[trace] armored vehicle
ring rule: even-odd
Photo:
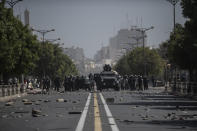
[[[101,81],[99,89],[101,90],[104,89],[111,89],[109,88],[116,90],[120,90],[120,83],[118,78],[118,74],[117,72],[112,70],[110,65],[105,65],[103,68],[103,70],[100,74],[100,79]]]

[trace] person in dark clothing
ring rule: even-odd
[[[129,89],[132,90],[133,90],[133,75],[130,75],[128,79]]]
[[[148,81],[147,77],[143,77],[143,79],[144,89],[147,90],[148,88]]]
[[[72,88],[72,76],[69,76],[68,81],[68,90],[70,91],[74,90]]]
[[[152,76],[151,80],[152,78],[152,86],[155,87],[156,87],[155,80],[154,76]]]
[[[55,89],[55,90],[59,92],[60,84],[60,78],[58,77],[56,77],[54,81]]]
[[[76,84],[75,81],[77,79],[73,76],[72,75],[71,83],[72,91],[75,91],[76,90],[75,86],[76,88]]]
[[[50,80],[48,76],[45,81],[46,87],[46,92],[49,93],[50,87]]]
[[[135,76],[134,74],[132,81],[133,86],[132,84],[132,86],[134,90],[136,90],[137,78],[136,74]]]
[[[78,76],[76,76],[75,83],[75,90],[79,90],[80,86],[80,77]]]
[[[142,76],[138,76],[138,83],[139,89],[137,90],[143,90],[143,86],[142,85],[143,81]]]
[[[65,92],[68,91],[68,77],[66,75],[64,79],[64,85],[63,83],[64,87],[64,90]]]

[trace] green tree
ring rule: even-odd
[[[114,68],[119,74],[123,75],[127,75],[131,72],[130,69],[128,62],[128,56],[123,56],[117,63],[114,67]]]
[[[66,75],[72,74],[76,74],[78,73],[76,68],[72,61],[64,54],[61,48],[56,45],[51,44],[46,42],[42,43],[38,41],[36,36],[34,36],[28,26],[24,26],[21,21],[14,17],[12,9],[8,9],[4,7],[5,0],[0,3],[0,74],[3,75],[4,80],[11,76],[20,76],[21,74],[28,75],[33,75],[38,76],[42,78],[44,74],[52,78],[58,76],[62,78]]]
[[[146,57],[143,57],[143,48],[136,48],[133,50],[121,59],[120,59],[115,67],[115,71],[116,70],[121,74],[144,74],[144,66],[146,66],[146,75],[161,75],[164,65],[163,67],[163,61],[161,57],[159,55],[155,49],[151,49],[147,48],[144,49],[144,56]]]
[[[187,20],[185,24],[184,33],[184,40],[182,44],[183,47],[186,54],[184,55],[187,57],[187,61],[183,61],[183,63],[187,63],[187,69],[189,70],[190,74],[191,81],[197,80],[197,61],[195,60],[197,56],[197,21],[197,1],[195,0],[182,0],[181,5],[183,9],[183,11],[182,13],[185,18],[187,18]]]
[[[35,71],[35,75],[40,77],[41,78],[45,76],[49,76],[52,80],[55,79],[56,76],[60,77],[63,80],[65,75],[69,75],[73,74],[74,75],[78,74],[77,70],[75,66],[68,56],[63,53],[62,49],[58,44],[54,44],[47,42],[44,43],[42,43],[42,47],[40,52],[39,55],[40,58],[38,62],[37,63],[37,67]]]
[[[171,63],[181,69],[188,70],[190,75],[190,80],[192,81],[197,80],[197,61],[195,60],[197,56],[197,11],[197,1],[195,0],[182,0],[181,3],[182,9],[183,7],[183,11],[182,13],[185,18],[187,18],[187,20],[183,28],[183,26],[177,23],[173,32],[171,33],[170,38],[166,43],[168,43],[168,52],[167,54],[169,59]]]
[[[39,59],[38,55],[39,47],[39,43],[36,38],[37,37],[33,36],[31,31],[28,27],[23,25],[22,22],[13,16],[13,11],[12,9],[8,9],[4,7],[4,2],[6,1],[2,1],[0,4],[0,74],[3,75],[5,80],[12,75],[16,75],[27,74],[30,72],[32,72],[35,67],[35,62]]]

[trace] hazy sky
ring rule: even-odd
[[[30,12],[30,24],[33,28],[38,29],[51,29],[53,28],[57,31],[46,34],[46,38],[51,39],[61,37],[61,43],[64,43],[64,47],[77,46],[84,48],[85,53],[86,57],[92,58],[96,51],[100,49],[102,45],[104,46],[109,44],[109,38],[115,35],[119,29],[124,28],[128,28],[133,25],[141,26],[146,28],[152,26],[156,27],[154,29],[147,32],[148,38],[148,45],[157,45],[168,38],[169,34],[173,27],[173,9],[171,4],[165,0],[24,0],[14,7],[15,15],[21,13],[22,15],[22,22],[23,20],[23,11],[27,8]],[[181,8],[179,4],[177,4],[176,9],[176,22],[183,24],[185,19],[182,16],[182,12]]]

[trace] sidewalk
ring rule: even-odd
[[[9,96],[1,97],[0,98],[0,102],[5,102],[10,100],[15,99],[26,96],[28,94],[26,93],[20,93],[22,94],[17,94]]]

